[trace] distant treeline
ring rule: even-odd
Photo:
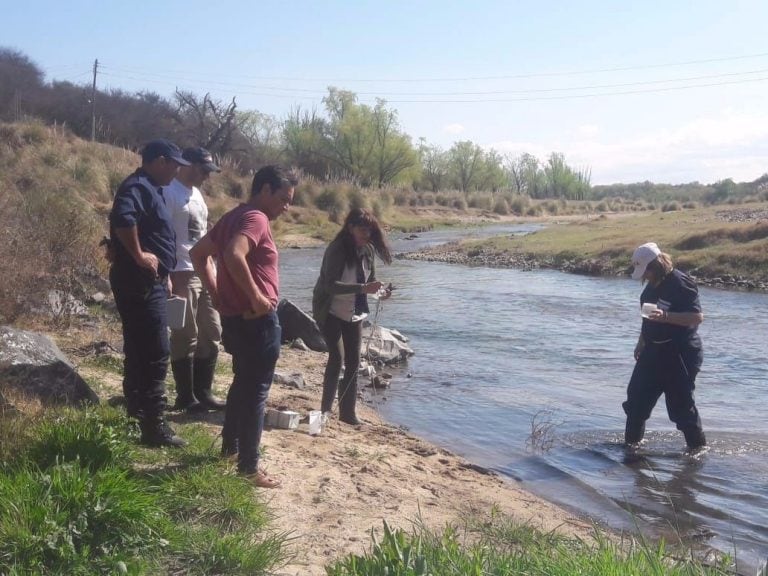
[[[234,96],[230,102],[177,90],[170,100],[150,91],[131,93],[119,90],[96,91],[94,107],[91,85],[52,80],[46,83],[42,69],[19,51],[0,47],[0,121],[39,120],[48,124],[62,124],[78,136],[89,139],[95,123],[95,140],[134,149],[158,135],[170,138],[182,145],[201,145],[211,150],[225,165],[245,174],[269,162],[281,162],[298,168],[319,182],[346,181],[365,188],[400,187],[433,192],[457,190],[467,195],[476,191],[498,192],[540,199],[578,200],[612,198],[641,199],[656,202],[675,200],[711,203],[739,200],[762,194],[763,179],[738,185],[729,179],[712,185],[690,184],[675,186],[649,183],[591,187],[589,168],[571,168],[562,154],[554,152],[544,161],[529,154],[513,156],[486,149],[470,141],[455,142],[447,151],[420,138],[416,143],[400,126],[397,112],[380,99],[372,106],[359,102],[355,93],[330,87],[321,111],[296,106],[282,119],[253,110],[239,110]]]

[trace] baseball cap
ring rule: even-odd
[[[631,276],[633,280],[637,280],[641,279],[648,265],[662,253],[656,243],[650,242],[642,245],[636,248],[632,256],[632,265],[634,269]]]
[[[142,162],[147,163],[151,162],[160,157],[164,157],[175,161],[177,164],[187,166],[191,163],[182,157],[182,153],[179,147],[171,141],[164,139],[157,139],[146,143],[141,152]]]
[[[192,164],[197,164],[203,166],[207,172],[221,172],[221,168],[214,163],[212,155],[207,149],[200,147],[192,147],[188,148],[185,148],[182,155],[185,160]]]

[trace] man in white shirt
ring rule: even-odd
[[[171,275],[173,293],[187,300],[185,324],[183,328],[170,331],[171,366],[176,384],[177,397],[173,408],[191,413],[200,413],[209,410],[221,410],[226,405],[214,397],[211,392],[221,335],[221,321],[210,294],[205,290],[199,278],[195,273],[189,255],[189,250],[207,231],[208,210],[199,188],[209,177],[211,173],[221,171],[208,150],[199,147],[184,149],[182,157],[191,164],[184,167],[170,185],[165,188],[165,201],[171,216],[176,235],[177,264]]]

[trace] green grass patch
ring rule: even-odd
[[[677,560],[671,557],[663,542],[655,546],[633,542],[616,543],[598,534],[591,542],[542,532],[514,522],[497,514],[486,520],[471,519],[460,529],[451,525],[440,531],[432,531],[417,523],[411,532],[390,529],[385,522],[382,538],[373,538],[371,551],[364,555],[350,555],[327,568],[328,576],[483,576],[487,575],[570,576],[577,574],[585,576],[662,576],[709,576],[731,574],[728,557],[718,566],[705,565],[692,559]]]
[[[168,574],[268,574],[284,561],[286,535],[269,532],[269,514],[264,504],[256,499],[251,484],[227,470],[217,456],[215,440],[200,423],[184,427],[183,434],[190,444],[183,450],[149,450],[136,445],[136,427],[115,409],[101,407],[87,410],[51,410],[31,419],[22,415],[1,420],[2,432],[12,432],[4,437],[0,470],[0,574]]]

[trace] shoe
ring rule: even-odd
[[[259,470],[255,472],[243,475],[247,480],[257,487],[270,489],[277,488],[281,485],[281,481],[268,475],[265,471]]]
[[[359,420],[355,414],[347,416],[340,416],[339,419],[340,421],[354,426],[358,426],[363,424],[362,420]]]
[[[150,447],[173,447],[180,448],[186,446],[187,442],[176,435],[172,428],[162,418],[151,422],[144,420],[140,423],[141,429],[141,434],[140,443]]]

